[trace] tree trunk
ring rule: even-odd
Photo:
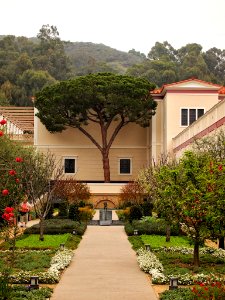
[[[224,237],[220,237],[219,240],[219,248],[224,249],[225,249]]]
[[[110,167],[109,162],[108,153],[104,153],[103,151],[102,155],[103,165],[104,177],[104,181],[105,183],[109,183],[110,181]]]
[[[171,229],[170,225],[167,225],[166,228],[166,242],[170,242]]]
[[[39,221],[40,227],[40,234],[39,239],[40,241],[44,241],[44,219],[42,218],[40,218],[40,223]]]
[[[193,262],[195,267],[199,267],[200,266],[199,253],[199,241],[195,241],[194,246],[194,260]]]

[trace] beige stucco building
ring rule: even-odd
[[[103,171],[101,153],[90,140],[77,129],[69,128],[61,133],[49,133],[44,126],[36,116],[34,118],[34,146],[41,151],[49,151],[53,152],[63,165],[65,176],[81,181],[87,182],[92,193],[92,199],[96,205],[102,206],[104,201],[108,201],[109,207],[114,207],[117,202],[117,197],[122,187],[126,182],[134,180],[137,176],[140,170],[152,164],[152,160],[157,161],[161,156],[170,153],[178,157],[188,148],[195,137],[201,137],[208,134],[212,134],[218,129],[224,128],[225,120],[225,88],[219,85],[210,83],[196,79],[189,79],[178,82],[164,85],[164,86],[151,92],[153,98],[158,104],[156,114],[152,119],[150,128],[143,128],[135,124],[130,124],[124,127],[120,132],[112,145],[109,156],[110,161],[111,183],[103,183]],[[98,126],[96,124],[88,125],[90,133],[100,142],[101,138]],[[34,109],[34,116],[36,112]]]
[[[187,145],[186,142],[190,143],[190,139],[216,122],[225,116],[225,112],[223,103],[225,98],[225,88],[219,85],[206,82],[196,79],[189,79],[174,83],[165,85],[161,88],[153,91],[152,96],[158,103],[156,118],[152,120],[152,155],[156,160],[161,154],[165,155],[169,153],[176,155],[180,155]]]

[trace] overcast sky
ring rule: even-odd
[[[167,41],[175,48],[177,49],[189,43],[198,43],[202,45],[204,51],[214,47],[225,49],[225,0],[109,0],[6,0],[1,0],[0,7],[1,11],[0,24],[0,35],[9,35],[32,37],[36,36],[42,26],[47,24],[56,26],[58,30],[61,39],[73,42],[86,42],[101,43],[116,49],[124,51],[128,51],[133,48],[136,50],[147,54],[156,41],[162,42]]]

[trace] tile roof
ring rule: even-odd
[[[217,87],[221,87],[221,90],[224,88],[220,85],[209,82],[204,81],[196,78],[190,78],[188,79],[187,79],[180,81],[172,83],[166,84],[165,84],[160,88],[158,88],[150,92],[152,94],[158,94],[162,93],[163,89],[166,87],[168,87],[173,86],[178,84],[183,83],[194,81],[198,81],[197,82],[206,84],[211,85]],[[223,94],[223,92],[220,93]]]
[[[223,87],[225,86],[221,87],[220,91],[219,89],[219,94],[224,94],[225,96],[225,87]]]

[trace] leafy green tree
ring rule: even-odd
[[[146,59],[146,55],[145,54],[140,52],[141,51],[136,51],[134,48],[130,50],[129,49],[128,53],[134,54],[134,55],[143,59]]]
[[[179,223],[184,231],[188,234],[194,245],[193,263],[197,268],[200,264],[199,253],[199,248],[206,238],[210,237],[218,225],[217,210],[225,203],[220,201],[219,200],[220,206],[214,202],[215,198],[215,189],[211,188],[216,184],[216,178],[213,174],[208,153],[192,152],[190,151],[185,153],[178,163],[169,161],[161,166],[156,167],[149,175],[154,176],[154,182],[156,185],[154,189],[155,196],[154,201],[154,207],[159,214],[164,217],[167,221],[171,221]],[[222,189],[220,186],[220,192]]]
[[[209,206],[211,198],[210,190],[208,192],[208,185],[210,181],[210,174],[209,170],[208,157],[204,155],[198,155],[195,153],[187,152],[182,158],[178,165],[171,166],[164,166],[160,168],[156,177],[159,182],[159,189],[158,191],[160,196],[155,204],[158,210],[165,214],[167,212],[178,222],[182,224],[183,228],[194,243],[194,253],[193,262],[196,267],[200,266],[199,253],[199,247],[204,242],[205,238],[210,237],[209,222],[211,215],[210,210],[211,206]],[[164,202],[165,207],[162,206]]]
[[[149,90],[153,89],[154,85],[144,79],[108,73],[101,73],[78,77],[72,80],[62,82],[44,89],[36,95],[35,107],[40,111],[36,114],[50,132],[60,132],[65,130],[67,126],[79,129],[98,149],[101,153],[102,157],[105,182],[110,182],[109,152],[113,142],[120,131],[123,127],[132,122],[147,128],[150,124],[150,120],[156,109],[156,103],[151,97]],[[88,129],[92,126],[85,126],[92,123],[99,124],[102,141],[101,144]]]
[[[39,238],[42,242],[44,239],[44,221],[48,215],[50,208],[51,210],[52,200],[54,197],[54,192],[62,177],[63,171],[62,167],[60,162],[56,161],[55,156],[49,152],[45,154],[37,152],[27,153],[24,159],[23,167],[25,176],[24,177],[23,183],[25,187],[28,198],[32,200],[35,212],[40,221],[40,234]]]
[[[68,78],[70,71],[70,63],[68,58],[65,52],[64,45],[59,36],[59,33],[56,26],[43,25],[38,34],[37,37],[40,41],[40,44],[36,48],[36,54],[38,54],[38,57],[34,58],[33,63],[36,69],[40,69],[48,71],[51,76],[58,80],[64,80]]]
[[[224,85],[225,83],[225,50],[221,50],[215,47],[214,47],[203,53],[203,55],[204,59],[211,74],[213,74],[214,78],[212,76],[212,81],[215,82],[217,82]]]
[[[212,181],[209,188],[214,195],[213,208],[211,209],[215,212],[214,220],[217,220],[217,226],[213,227],[214,231],[213,235],[219,239],[219,248],[225,249],[224,241],[225,225],[224,215],[225,213],[224,203],[225,195],[224,183],[225,177],[224,179],[225,150],[225,134],[223,130],[220,130],[217,134],[208,136],[204,138],[195,140],[193,146],[196,151],[202,153],[207,153],[210,157],[210,161]]]
[[[149,53],[148,54],[148,58],[151,60],[158,60],[171,61],[176,62],[177,60],[177,50],[176,50],[166,41],[162,42],[164,43],[156,42],[155,44],[151,49]]]
[[[178,54],[180,66],[179,71],[179,76],[180,80],[189,78],[194,77],[204,80],[209,81],[211,80],[210,72],[209,71],[206,63],[203,56],[202,47],[201,45],[194,43],[192,44],[188,44],[178,50]]]
[[[148,55],[148,59],[147,59],[140,64],[132,67],[128,69],[127,74],[139,77],[143,77],[154,83],[158,86],[162,86],[164,84],[173,82],[177,80],[178,78],[177,74],[178,70],[178,62],[177,51],[167,42],[159,43],[157,41],[150,51]]]
[[[31,70],[27,70],[21,74],[18,78],[17,83],[20,87],[27,91],[27,97],[31,97],[33,96],[39,91],[46,86],[49,85],[56,83],[57,81],[46,71],[38,70],[40,71]]]

